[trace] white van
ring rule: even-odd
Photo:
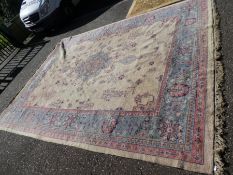
[[[23,0],[20,11],[20,18],[23,23],[28,30],[36,32],[38,31],[42,31],[52,24],[54,23],[55,19],[59,18],[58,14],[62,11],[65,15],[71,15],[74,11],[75,6],[77,6],[80,1],[81,0]]]

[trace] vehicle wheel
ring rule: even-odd
[[[63,0],[61,7],[62,7],[62,10],[64,14],[65,15],[69,17],[74,15],[75,11],[75,6],[70,2],[66,0]]]

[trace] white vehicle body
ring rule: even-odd
[[[24,23],[25,27],[29,29],[29,30],[33,30],[37,25],[42,23],[44,20],[44,23],[48,22],[45,20],[49,18],[52,16],[52,15],[56,17],[57,16],[53,14],[60,8],[62,2],[65,1],[70,3],[76,7],[80,0],[23,0],[20,11],[20,18],[23,23]],[[43,28],[45,24],[39,27]]]

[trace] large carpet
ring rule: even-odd
[[[146,14],[125,20],[88,32],[62,40],[12,103],[0,116],[0,129],[43,140],[72,146],[98,152],[148,161],[197,172],[208,173],[213,173],[214,137],[214,109],[215,105],[214,92],[214,57],[215,45],[214,34],[213,5],[211,0],[187,0]]]
[[[136,16],[150,11],[169,5],[180,1],[182,0],[134,0],[132,5],[127,15],[128,19],[130,17]]]

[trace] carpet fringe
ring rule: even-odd
[[[223,175],[224,173],[224,167],[223,154],[225,150],[226,146],[224,138],[223,139],[224,129],[223,131],[225,120],[225,102],[223,94],[224,72],[223,64],[222,63],[221,58],[222,60],[221,49],[221,43],[220,24],[220,19],[215,2],[215,0],[213,0],[213,16],[214,22],[213,26],[214,44],[215,69],[215,130],[214,151],[214,174],[217,175]]]

